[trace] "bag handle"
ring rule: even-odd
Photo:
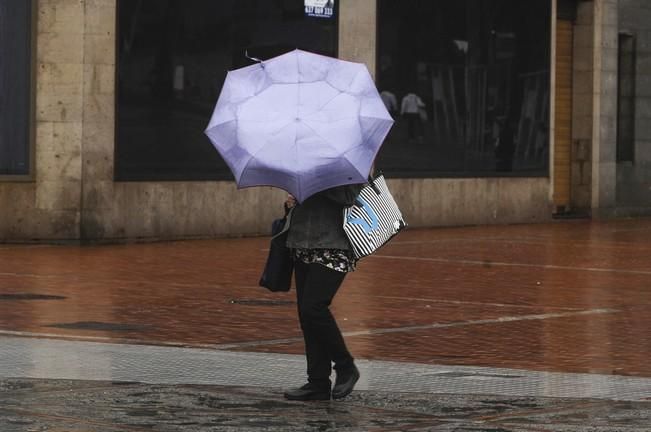
[[[383,174],[382,172],[378,172],[375,176],[369,174],[368,179],[368,183],[377,195],[381,195],[381,192],[377,185],[375,184],[375,180],[384,175]]]
[[[282,228],[276,235],[272,236],[272,239],[281,236],[281,235],[286,233],[290,228],[293,211],[295,207],[291,207],[287,212],[284,218],[283,219],[283,226]]]

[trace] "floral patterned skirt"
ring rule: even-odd
[[[317,263],[325,266],[333,270],[341,272],[351,272],[355,270],[357,261],[354,256],[352,251],[340,249],[311,249],[297,248],[292,250],[294,251],[294,258],[308,264],[313,263]]]

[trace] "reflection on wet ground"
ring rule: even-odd
[[[365,259],[347,279],[334,303],[334,310],[353,354],[360,359],[419,363],[425,365],[460,365],[571,373],[586,373],[651,378],[651,225],[650,219],[601,222],[577,221],[538,225],[497,226],[407,231],[374,256]],[[0,245],[0,335],[51,339],[206,348],[223,351],[301,354],[303,347],[292,294],[273,294],[256,286],[266,256],[267,238],[248,238],[85,247]]]
[[[72,432],[100,431],[105,432],[132,431],[322,431],[492,431],[612,431],[635,432],[647,431],[651,420],[651,404],[638,402],[615,402],[580,399],[493,396],[487,395],[435,395],[411,393],[396,394],[357,392],[342,402],[291,402],[281,399],[279,390],[256,387],[237,387],[182,385],[177,386],[111,382],[14,380],[0,381],[0,422],[3,432],[15,432],[49,430]]]

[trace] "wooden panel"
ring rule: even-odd
[[[557,20],[556,62],[555,110],[554,179],[553,177],[554,191],[553,201],[556,207],[568,207],[570,202],[571,172],[571,130],[572,108],[572,63],[573,29],[572,22],[567,20]]]

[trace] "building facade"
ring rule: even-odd
[[[651,215],[651,5],[645,0],[477,0],[444,1],[344,0],[285,0],[278,2],[259,0],[0,0],[0,56],[11,55],[15,62],[0,65],[0,127],[0,241],[100,241],[185,238],[267,234],[269,222],[279,214],[286,193],[270,188],[237,189],[224,163],[202,134],[227,70],[250,64],[244,54],[265,59],[297,47],[367,64],[396,122],[376,161],[412,227],[550,221],[554,215],[611,216]]]

